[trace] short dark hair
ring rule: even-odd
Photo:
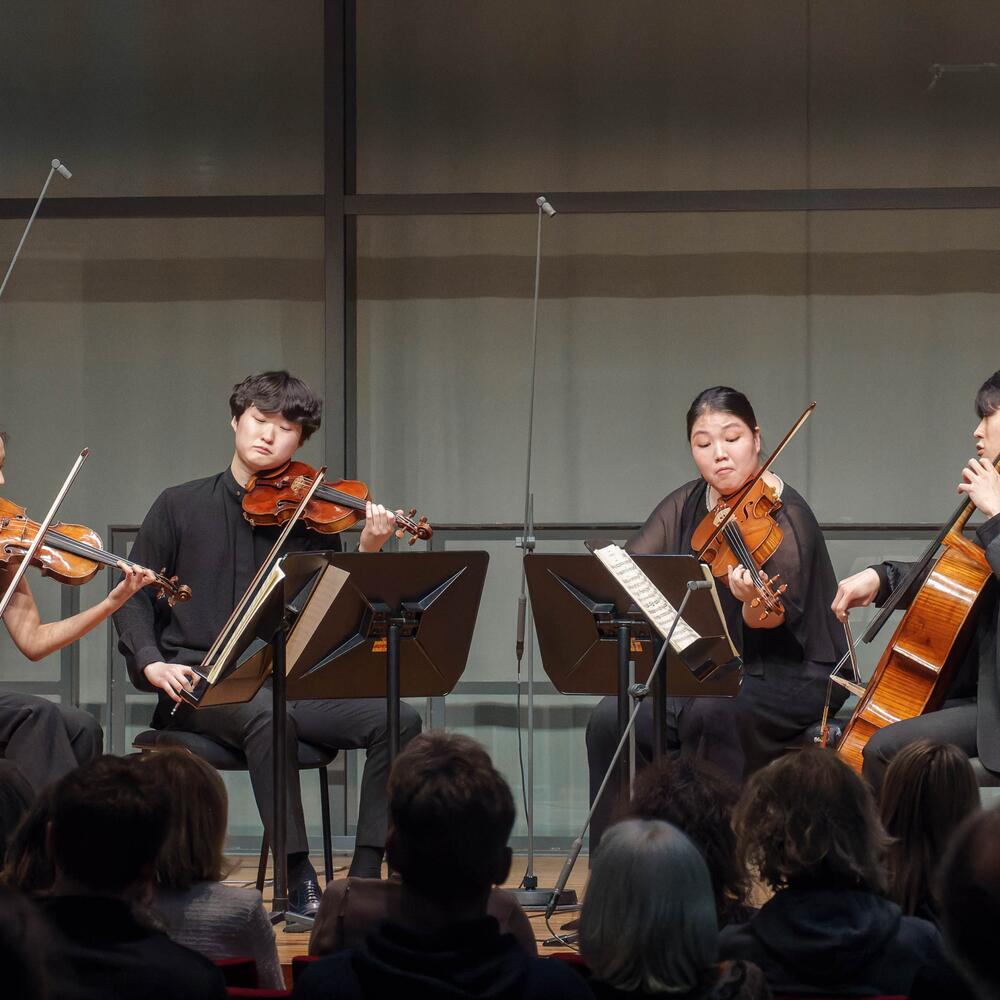
[[[757,430],[758,424],[753,408],[745,394],[728,386],[716,386],[704,390],[696,396],[686,415],[687,436],[690,441],[693,425],[698,418],[706,413],[726,413],[734,415],[745,423],[752,430]]]
[[[965,821],[951,842],[937,874],[936,882],[941,922],[947,949],[956,960],[960,971],[975,985],[978,996],[996,996],[1000,988],[1000,970],[995,957],[996,946],[995,931],[1000,922],[1000,810],[993,808],[975,813]]]
[[[697,847],[705,859],[711,879],[720,925],[744,919],[750,878],[738,853],[736,839],[732,826],[732,813],[738,798],[738,789],[727,777],[708,763],[696,758],[680,757],[665,760],[662,764],[645,768],[637,776],[628,815],[641,819],[665,821],[680,829]]]
[[[475,741],[462,735],[433,732],[416,736],[395,761],[388,784],[390,820],[389,854],[391,864],[398,870],[405,885],[420,896],[441,903],[475,900],[507,875],[510,856],[506,847],[516,814],[510,786],[493,765],[485,749]]]
[[[238,419],[251,406],[255,406],[264,413],[280,413],[287,420],[300,426],[302,444],[321,426],[323,402],[305,382],[291,375],[285,370],[266,372],[249,376],[234,386],[229,402],[231,413],[234,419]]]
[[[883,894],[886,886],[884,859],[887,839],[878,816],[872,794],[863,779],[830,750],[812,746],[786,755],[754,774],[744,789],[734,816],[734,824],[745,862],[772,888],[800,887],[862,890]]]
[[[889,895],[902,907],[905,914],[923,916],[925,907],[934,908],[931,875],[956,829],[967,816],[979,808],[980,796],[972,766],[966,754],[957,746],[920,740],[906,746],[893,757],[885,774],[880,795],[880,813],[887,833],[892,839],[888,849]]]
[[[152,868],[166,835],[171,806],[165,790],[146,769],[139,767],[134,759],[103,755],[71,772],[56,785],[52,813],[52,846],[53,860],[58,870],[93,891],[116,894],[136,882],[147,865]]]
[[[1000,408],[1000,371],[996,371],[978,390],[975,400],[975,412],[981,419],[990,416]]]

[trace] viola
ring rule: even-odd
[[[253,525],[282,525],[292,517],[316,476],[316,470],[304,463],[291,461],[282,467],[252,476],[247,484],[242,503],[244,517]],[[366,504],[370,498],[369,487],[361,481],[337,480],[320,484],[304,510],[301,519],[309,529],[328,534],[339,533],[365,518]],[[407,514],[396,514],[396,536],[401,539],[407,531],[412,537],[408,540],[411,546],[418,539],[425,540],[431,537],[433,530],[425,515],[414,521],[417,508],[411,508]]]
[[[742,489],[727,497],[722,497],[697,527],[692,538],[692,548],[697,551],[700,560],[710,565],[713,576],[728,584],[728,567],[739,565],[746,568],[754,582],[758,595],[751,603],[751,607],[763,606],[761,621],[770,613],[782,615],[785,611],[779,596],[788,588],[784,583],[774,590],[779,575],[762,579],[759,570],[781,544],[783,532],[772,515],[781,507],[777,487],[762,476],[754,481],[749,489]],[[721,532],[715,529],[725,520]]]
[[[66,585],[81,585],[93,579],[103,564],[117,569],[120,562],[132,568],[142,569],[136,563],[103,549],[100,536],[87,526],[61,523],[50,526],[32,558],[31,564],[41,569],[44,574]],[[25,554],[37,535],[40,524],[29,519],[24,508],[8,500],[0,498],[0,562],[7,564]],[[192,592],[187,585],[179,584],[176,576],[168,578],[161,572],[155,574],[157,586],[157,597],[166,598],[169,605],[189,600]]]

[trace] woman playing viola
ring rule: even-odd
[[[16,692],[0,691],[0,754],[16,762],[36,791],[67,773],[78,765],[103,752],[103,735],[100,725],[88,713],[69,705],[58,704],[43,698]],[[25,576],[21,578],[2,619],[17,649],[30,660],[37,661],[76,641],[104,621],[142,587],[155,582],[155,575],[149,570],[119,562],[124,577],[105,598],[93,606],[66,619],[43,623]],[[0,595],[6,592],[17,565],[13,561],[0,565]],[[0,432],[0,485],[4,484],[3,468],[6,458],[6,435]]]
[[[759,595],[750,571],[734,562],[717,591],[731,636],[745,662],[742,686],[737,698],[668,698],[666,741],[672,751],[705,759],[736,782],[773,759],[821,717],[830,672],[846,648],[844,636],[829,606],[837,585],[826,544],[809,506],[795,490],[768,470],[764,481],[781,502],[772,515],[785,536],[760,572],[763,578],[778,576],[787,589],[781,596],[782,611],[767,612],[752,603]],[[666,496],[626,547],[633,554],[691,554],[693,533],[720,499],[735,495],[761,468],[761,435],[751,403],[742,392],[720,385],[698,394],[687,414],[688,441],[699,476]],[[593,713],[586,732],[592,797],[601,783],[618,740],[616,698],[605,698]],[[639,712],[636,731],[638,752],[648,760],[653,742],[651,704],[647,701]],[[613,788],[606,791],[592,825],[591,846],[593,851],[613,811],[616,796]],[[833,707],[838,709],[847,693],[835,690]]]

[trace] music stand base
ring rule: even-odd
[[[314,918],[296,914],[290,911],[273,912],[269,915],[272,926],[283,921],[285,925],[283,933],[310,933],[314,925]]]
[[[520,888],[509,890],[524,910],[545,910],[551,901],[554,889],[550,888]],[[562,910],[575,908],[579,905],[576,890],[565,890],[559,893],[557,905],[557,910]]]

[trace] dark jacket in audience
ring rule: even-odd
[[[300,1000],[379,1000],[396,997],[417,1000],[436,998],[487,998],[493,1000],[548,1000],[552,998],[588,1000],[593,996],[581,978],[570,968],[555,960],[528,957],[511,935],[502,935],[494,917],[485,918],[449,927],[432,934],[421,934],[387,922],[368,938],[364,949],[343,951],[313,963],[295,986],[294,997]]]
[[[907,994],[919,968],[939,954],[940,940],[936,927],[923,919],[903,916],[898,905],[873,893],[863,891],[782,889],[746,923],[727,926],[720,933],[720,958],[749,960],[762,968],[774,993],[796,994],[821,992],[826,995]]]
[[[309,955],[320,956],[363,946],[365,939],[385,921],[404,926],[411,925],[404,912],[405,902],[402,883],[396,876],[385,880],[349,877],[332,881],[326,886],[309,941]],[[538,955],[533,927],[513,893],[499,888],[492,888],[487,905],[487,915],[497,918],[501,933],[511,933],[528,955]]]
[[[138,921],[127,904],[115,898],[94,896],[53,896],[40,901],[39,905],[53,932],[52,949],[53,957],[50,993],[53,1000],[186,1000],[224,1000],[226,992],[223,975],[208,959],[172,941],[163,932],[150,929]]]

